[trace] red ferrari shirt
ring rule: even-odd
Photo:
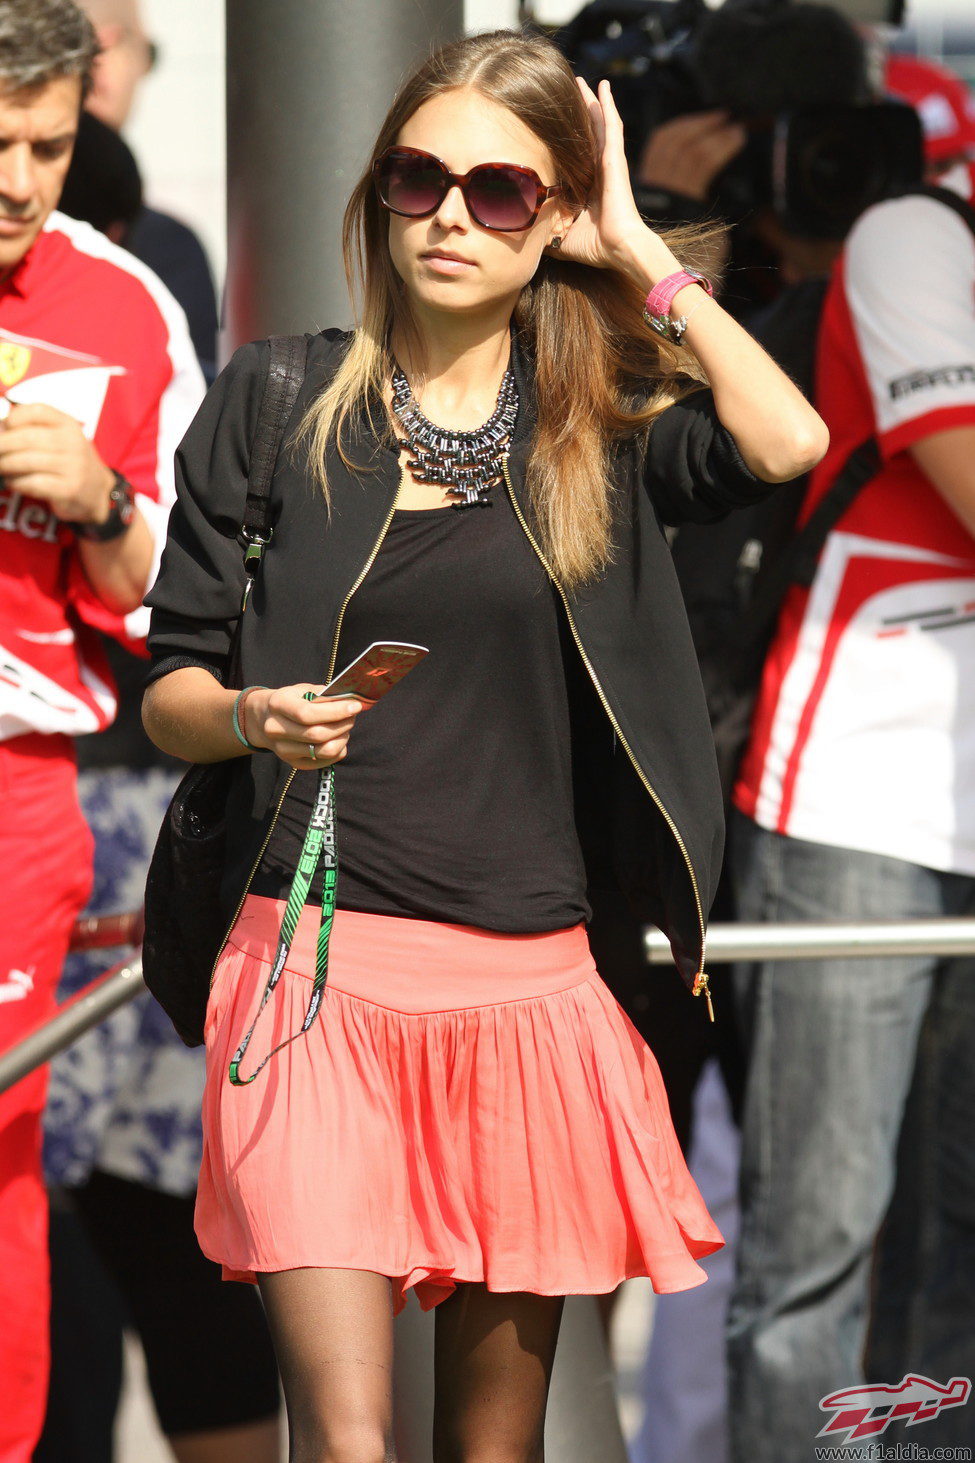
[[[0,391],[8,402],[47,404],[77,419],[104,461],[134,485],[138,505],[156,538],[157,558],[148,581],[154,579],[173,495],[173,454],[203,395],[204,386],[183,312],[161,282],[140,262],[87,225],[54,212],[27,257],[0,286]],[[141,609],[122,619],[102,605],[84,576],[74,534],[58,522],[47,505],[14,492],[0,481],[0,741],[27,732],[80,734],[104,729],[116,713],[114,690],[92,629],[97,628],[138,649],[148,628],[148,611]]]
[[[750,743],[735,796],[737,806],[765,828],[802,839],[889,856],[943,870],[975,875],[975,541],[917,465],[908,449],[931,434],[975,423],[975,239],[964,221],[943,205],[923,196],[909,196],[870,208],[854,227],[827,296],[818,347],[816,403],[831,431],[830,451],[813,474],[803,513],[807,517],[854,447],[875,433],[884,463],[827,539],[811,589],[789,592],[766,665]]]

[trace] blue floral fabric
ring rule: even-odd
[[[84,1183],[94,1167],[175,1195],[188,1195],[196,1188],[202,1151],[200,1112],[204,1076],[203,1049],[183,1047],[164,1012],[146,991],[54,1059],[44,1123],[44,1167],[48,1183],[72,1186]],[[79,777],[80,803],[95,837],[94,884],[88,914],[123,913],[141,908],[147,869],[160,823],[178,777],[169,770],[111,768],[85,770]],[[102,972],[127,957],[127,950],[100,950],[71,956],[65,964],[58,999],[67,1000]]]

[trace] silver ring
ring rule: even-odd
[[[306,744],[308,753],[312,760],[317,760],[317,749],[314,744]]]

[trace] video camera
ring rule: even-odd
[[[624,125],[628,157],[633,167],[653,129],[678,116],[721,107],[748,129],[746,147],[716,179],[710,208],[733,224],[770,204],[786,231],[801,238],[840,240],[866,206],[916,185],[922,177],[923,151],[920,125],[914,110],[900,101],[870,101],[862,43],[840,11],[790,3],[786,0],[728,0],[718,12],[709,10],[704,0],[594,0],[553,37],[577,72],[593,85],[609,78]],[[638,201],[651,214],[655,212],[652,198]]]

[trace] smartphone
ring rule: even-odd
[[[317,694],[306,693],[308,699],[314,701],[339,697],[357,698],[367,708],[375,703],[394,686],[428,654],[427,647],[397,642],[375,642],[339,673]]]

